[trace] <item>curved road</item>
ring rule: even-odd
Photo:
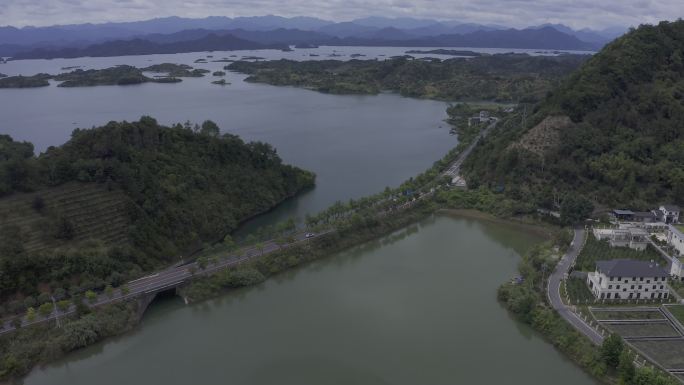
[[[558,263],[553,273],[549,278],[549,282],[547,288],[547,294],[549,302],[554,309],[569,323],[578,331],[583,334],[595,344],[600,345],[603,341],[603,336],[585,322],[568,307],[563,303],[560,292],[561,281],[566,278],[584,244],[586,232],[583,228],[575,228],[573,240],[568,250]]]

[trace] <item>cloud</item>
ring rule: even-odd
[[[501,24],[517,27],[547,23],[562,23],[577,28],[587,27],[600,29],[611,26],[635,26],[642,23],[655,23],[661,20],[670,20],[683,16],[682,0],[457,0],[229,0],[105,0],[0,0],[0,23],[17,26],[34,25],[38,26],[90,22],[130,21],[169,16],[194,17],[219,16],[249,16],[271,14],[286,16],[311,16],[337,21],[343,21],[371,15],[394,17],[411,17],[491,24]]]

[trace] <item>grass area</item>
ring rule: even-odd
[[[666,266],[667,262],[663,258],[649,243],[645,251],[640,251],[626,247],[611,247],[607,240],[597,240],[594,236],[592,232],[589,232],[586,244],[579,255],[575,267],[577,270],[586,271],[594,271],[596,267],[596,261],[601,260],[624,259],[632,259],[649,261],[654,260],[662,266]]]
[[[680,232],[684,233],[684,225],[680,224],[675,225],[673,226],[678,229]]]
[[[605,327],[624,337],[676,337],[681,335],[668,323],[670,322],[660,322],[656,323],[630,323],[620,324],[602,323]]]
[[[672,305],[674,306],[669,306],[665,307],[678,321],[684,325],[684,305]]]
[[[645,311],[622,311],[600,310],[593,309],[592,312],[597,320],[625,320],[646,319],[650,320],[657,319],[665,319],[665,316],[659,311],[653,311],[649,310]]]
[[[665,340],[655,341],[652,340],[648,341],[632,341],[631,344],[655,360],[666,368],[671,369],[684,369],[684,340]]]
[[[570,299],[571,303],[575,304],[580,303],[590,303],[596,299],[587,286],[586,282],[582,279],[578,278],[567,278],[565,285],[567,294]]]

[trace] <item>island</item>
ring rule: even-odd
[[[411,50],[404,52],[407,54],[435,54],[453,56],[476,57],[482,56],[486,54],[477,52],[464,50],[437,49],[433,50]]]
[[[231,83],[226,81],[225,79],[222,79],[214,81],[211,82],[212,84],[225,86],[226,85],[230,85]]]
[[[376,94],[387,90],[397,92],[405,96],[446,100],[512,102],[541,100],[558,80],[580,66],[589,57],[584,55],[573,55],[550,57],[500,54],[468,58],[456,58],[445,60],[414,60],[410,57],[402,56],[385,60],[315,60],[305,61],[281,60],[254,62],[241,61],[229,64],[224,69],[248,74],[246,81],[280,85],[300,86],[326,93],[341,94]]]
[[[0,88],[30,88],[45,87],[50,85],[49,81],[52,77],[52,75],[42,73],[31,76],[12,76],[0,77]]]
[[[226,72],[222,71],[216,71],[212,73],[212,76],[219,77],[225,76],[226,74]]]
[[[183,77],[202,77],[211,71],[204,69],[197,69],[185,64],[162,63],[142,68],[138,68],[127,65],[121,65],[109,68],[84,70],[79,68],[73,71],[56,75],[44,74],[38,74],[31,76],[22,76],[0,77],[0,88],[29,88],[50,86],[50,79],[60,82],[57,87],[77,87],[111,85],[130,85],[146,83],[176,83],[181,82]],[[150,77],[146,76],[145,72],[164,74],[158,76]]]

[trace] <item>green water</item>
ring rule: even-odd
[[[299,385],[306,384],[468,384],[582,385],[596,383],[529,328],[513,320],[496,301],[496,288],[515,274],[520,255],[541,239],[512,226],[446,216],[437,216],[384,239],[285,273],[258,286],[230,293],[217,300],[189,306],[176,299],[164,299],[153,304],[139,328],[125,336],[82,350],[46,368],[36,370],[25,380],[25,384],[80,385],[162,384],[166,385],[209,384]]]

